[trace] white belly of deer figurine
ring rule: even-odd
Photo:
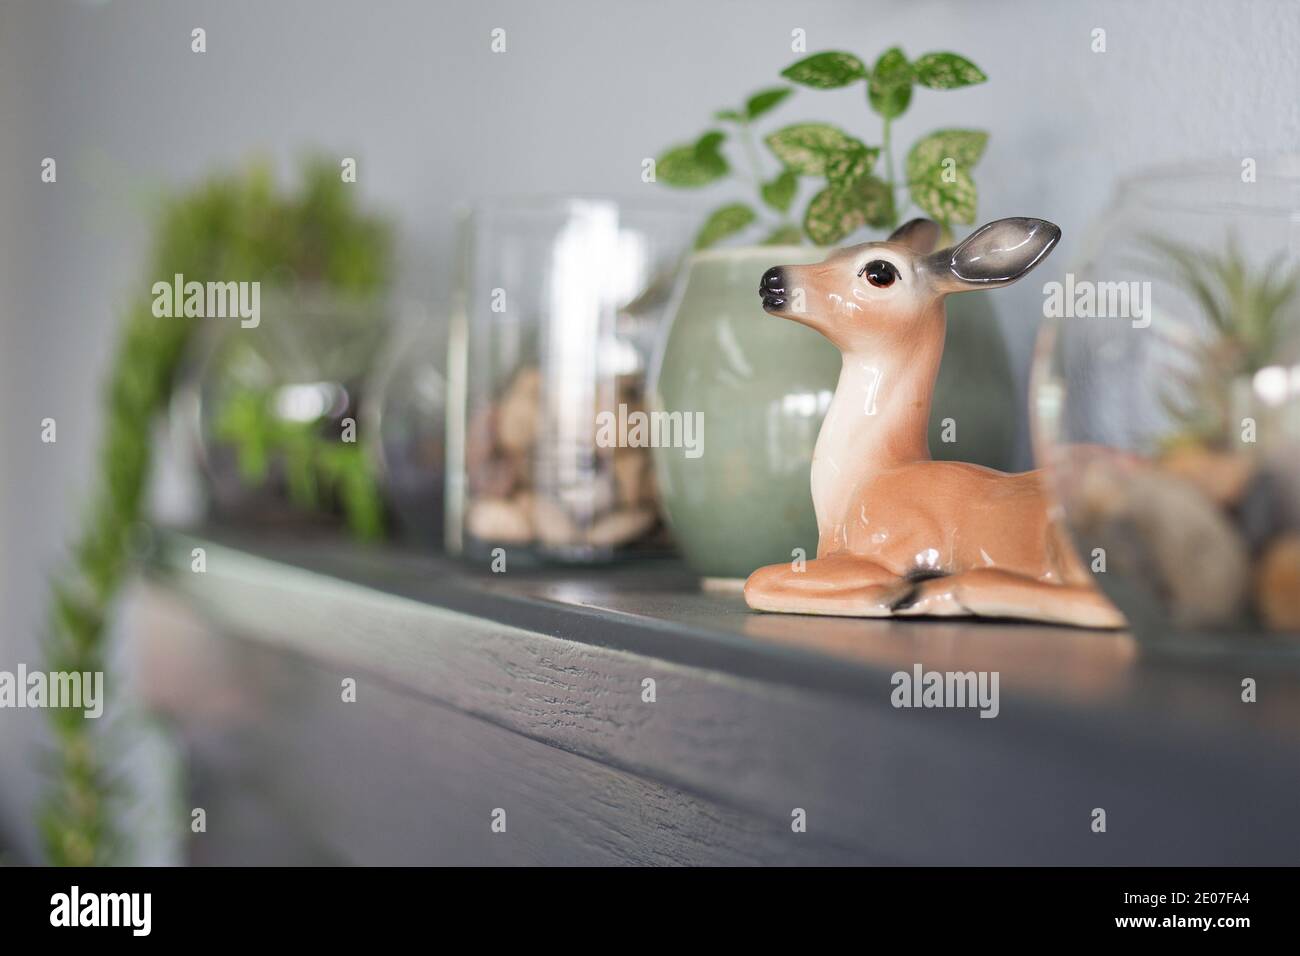
[[[773,267],[759,285],[766,311],[817,329],[841,350],[844,367],[816,445],[810,482],[820,535],[816,560],[764,567],[750,576],[745,588],[746,602],[756,610],[852,616],[977,615],[1028,619],[1097,627],[1123,627],[1124,619],[1094,587],[1052,514],[1041,473],[1006,474],[971,464],[931,461],[927,436],[932,391],[942,357],[946,320],[944,301],[948,294],[1003,286],[1023,276],[1050,252],[1061,232],[1043,220],[1016,218],[986,224],[957,246],[935,254],[938,226],[927,220],[912,220],[887,240],[841,249],[817,265]]]

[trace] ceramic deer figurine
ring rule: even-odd
[[[947,294],[1004,287],[1025,275],[1050,253],[1060,237],[1059,227],[1037,218],[1008,218],[986,224],[955,247],[933,252],[940,233],[936,223],[919,218],[904,225],[886,240],[837,250],[819,264],[770,268],[760,281],[764,310],[813,328],[842,351],[842,372],[815,447],[810,484],[820,536],[815,560],[762,567],[745,584],[746,602],[755,610],[845,616],[976,615],[1026,619],[1096,627],[1124,626],[1121,614],[1095,589],[1054,514],[1041,472],[1008,474],[972,464],[931,460],[927,437],[932,392],[944,349]]]

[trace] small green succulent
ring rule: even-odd
[[[1236,431],[1232,423],[1234,382],[1273,364],[1286,346],[1294,346],[1300,330],[1300,316],[1296,308],[1300,282],[1300,265],[1286,266],[1287,255],[1281,252],[1257,270],[1250,265],[1234,237],[1218,253],[1157,236],[1145,236],[1142,241],[1152,258],[1141,257],[1137,264],[1152,274],[1164,275],[1182,287],[1197,304],[1206,322],[1207,334],[1183,344],[1188,360],[1186,367],[1173,372],[1161,400],[1179,427],[1173,442],[1193,441],[1214,448]]]
[[[339,501],[351,534],[363,540],[376,540],[384,534],[384,514],[381,492],[370,461],[360,443],[342,442],[325,431],[323,421],[289,421],[274,412],[274,396],[269,390],[242,388],[223,399],[213,427],[217,438],[235,448],[242,480],[249,486],[258,486],[267,481],[273,456],[283,463],[290,502],[307,512],[322,509],[330,499]]]

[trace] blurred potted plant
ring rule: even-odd
[[[359,210],[353,194],[330,161],[313,161],[305,167],[301,191],[278,194],[262,169],[248,173],[263,194],[257,216],[230,223],[228,229],[253,251],[245,269],[262,278],[264,313],[255,328],[229,322],[210,323],[196,350],[192,375],[178,402],[206,478],[212,510],[223,520],[267,524],[342,520],[355,536],[373,540],[384,532],[384,509],[367,446],[358,433],[362,391],[390,325],[391,231],[386,223]]]
[[[390,236],[385,224],[360,214],[331,161],[315,160],[306,164],[302,189],[294,195],[277,191],[266,167],[213,177],[192,190],[166,200],[158,215],[148,281],[179,275],[261,281],[274,290],[304,277],[332,290],[367,299],[385,286],[390,274]],[[205,319],[160,316],[148,296],[140,295],[126,313],[105,387],[105,423],[98,455],[97,483],[88,491],[89,506],[67,561],[52,579],[45,660],[50,671],[95,672],[106,670],[106,628],[113,604],[136,555],[152,453],[153,427],[172,402],[184,357]],[[120,860],[124,847],[112,819],[116,793],[105,752],[106,739],[77,709],[50,709],[56,750],[49,761],[51,780],[38,820],[51,864],[94,865]],[[369,536],[378,528],[376,491],[365,461],[304,428],[296,431],[265,415],[269,395],[241,392],[220,416],[252,483],[264,474],[257,458],[285,451],[298,455],[300,480],[335,482],[363,505],[352,512],[353,530]]]
[[[988,134],[975,129],[939,129],[915,141],[901,164],[895,162],[893,125],[908,109],[915,86],[945,91],[981,83],[987,78],[972,62],[954,53],[936,52],[911,60],[897,46],[884,52],[870,68],[851,52],[827,51],[802,59],[781,73],[789,81],[816,90],[858,88],[881,122],[880,145],[871,145],[831,124],[808,122],[779,127],[759,139],[756,125],[788,100],[793,86],[763,88],[738,107],[715,113],[718,126],[663,153],[656,161],[656,180],[674,188],[695,189],[727,181],[741,181],[754,193],[754,202],[728,201],[709,214],[699,230],[682,299],[661,343],[652,380],[652,399],[660,409],[702,411],[708,424],[707,453],[694,461],[661,449],[655,453],[657,479],[677,537],[690,563],[705,577],[739,579],[761,564],[787,560],[798,546],[813,554],[817,535],[807,480],[813,445],[839,374],[840,356],[820,337],[789,323],[766,321],[755,294],[760,274],[772,264],[816,262],[828,245],[883,238],[903,221],[912,205],[941,224],[949,238],[952,226],[975,221],[976,189],[971,172],[984,151]],[[949,343],[935,392],[930,447],[936,457],[957,459],[1010,468],[1017,406],[1005,344],[987,296],[959,296],[950,304]],[[813,184],[801,215],[796,212],[807,183]],[[733,238],[754,240],[749,245],[720,245]]]

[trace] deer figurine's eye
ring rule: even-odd
[[[864,276],[874,286],[883,288],[891,286],[895,281],[901,277],[895,266],[887,261],[883,260],[873,260],[864,265],[857,275]]]

